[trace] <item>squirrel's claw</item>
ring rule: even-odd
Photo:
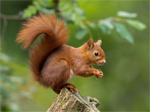
[[[95,75],[96,78],[102,77],[103,76],[103,72],[101,70],[97,70],[97,73]]]

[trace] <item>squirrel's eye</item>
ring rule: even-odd
[[[97,56],[99,55],[98,52],[94,52],[94,55]]]

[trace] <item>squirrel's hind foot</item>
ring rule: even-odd
[[[71,91],[72,92],[76,92],[77,94],[78,91],[74,85],[72,84],[67,83],[62,87],[64,88],[65,87]]]

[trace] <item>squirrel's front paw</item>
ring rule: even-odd
[[[98,78],[103,76],[103,72],[100,70],[96,70],[95,73],[95,77]]]

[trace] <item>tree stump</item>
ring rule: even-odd
[[[96,98],[86,97],[81,96],[81,94],[79,92],[77,93],[69,91],[67,88],[63,88],[60,93],[55,100],[51,106],[47,111],[48,112],[100,112],[96,107],[100,105],[99,101]]]

